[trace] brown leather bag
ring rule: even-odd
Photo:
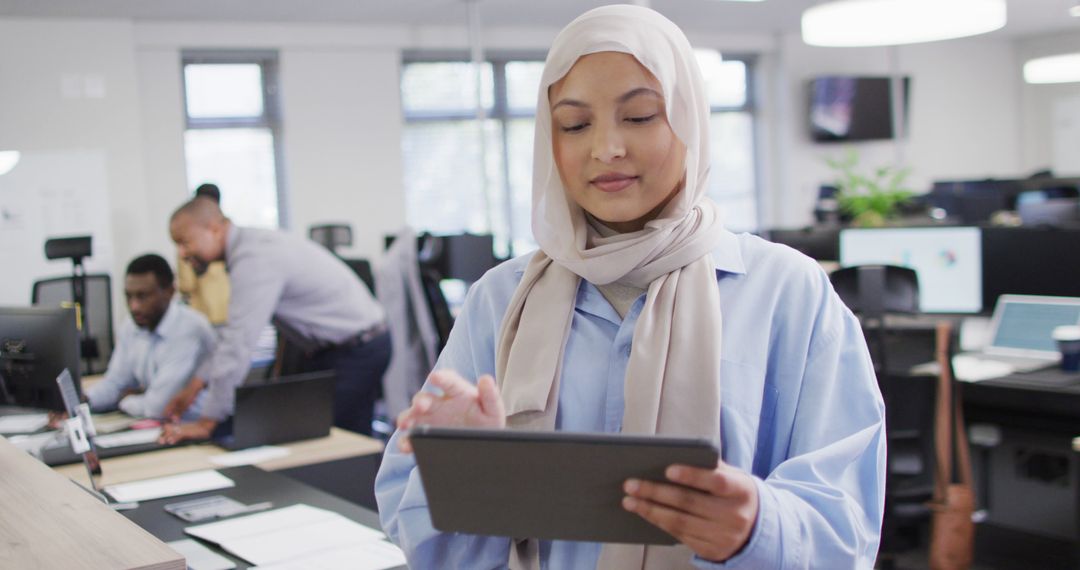
[[[935,426],[936,467],[934,497],[930,504],[932,513],[929,564],[932,570],[955,570],[969,568],[973,562],[975,529],[972,517],[974,510],[974,499],[968,443],[964,426],[959,394],[954,399],[950,349],[951,329],[949,322],[938,323],[936,334],[936,359],[940,368],[938,383]],[[953,470],[953,441],[956,445],[957,470]]]

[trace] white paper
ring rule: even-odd
[[[290,450],[279,446],[270,446],[268,445],[250,448],[234,452],[214,455],[208,459],[216,465],[231,467],[249,465],[290,455]]]
[[[232,487],[236,484],[230,479],[213,470],[203,470],[194,472],[127,483],[106,486],[105,491],[116,500],[120,502],[136,502],[196,493]]]
[[[48,415],[45,413],[33,414],[11,415],[0,417],[0,434],[22,434],[35,432],[45,427],[48,423]]]
[[[184,539],[165,543],[174,550],[185,557],[187,568],[191,570],[230,570],[236,568],[236,564],[224,557],[212,551],[203,545],[192,539]]]
[[[959,381],[975,382],[1007,376],[1015,371],[1014,367],[1004,362],[985,359],[981,359],[973,355],[955,355],[952,360],[954,374]]]
[[[337,515],[332,512],[302,504],[292,506],[223,521],[191,526],[184,529],[185,533],[214,543],[221,544],[234,539],[250,536],[257,536],[284,529],[302,526],[326,519],[328,515]]]
[[[331,551],[344,548],[365,547],[372,543],[380,543],[385,536],[381,531],[364,526],[334,512],[305,505],[296,505],[268,512],[186,528],[184,533],[216,543],[229,552],[253,564],[264,565],[286,562],[306,561]],[[358,560],[349,557],[348,569],[358,567]],[[386,553],[385,547],[371,547],[372,552]],[[385,560],[398,560],[384,555]],[[400,565],[400,561],[390,565]]]
[[[234,539],[222,544],[226,550],[253,564],[267,564],[299,557],[304,557],[323,550],[381,540],[383,534],[341,516],[336,516],[322,521],[292,528],[282,529],[269,533]]]
[[[314,553],[297,560],[289,560],[273,564],[256,566],[253,570],[382,570],[406,565],[406,559],[403,552],[397,546],[381,540]]]

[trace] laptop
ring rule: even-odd
[[[963,368],[998,367],[1007,372],[1029,372],[1052,366],[1060,360],[1060,354],[1051,335],[1056,326],[1080,324],[1080,298],[1019,295],[1006,294],[999,297],[996,303],[987,337],[989,343],[979,351],[957,354],[954,360],[957,378],[964,379]]]
[[[236,401],[231,433],[214,439],[214,443],[227,449],[233,450],[327,436],[333,421],[333,405],[336,376],[334,370],[285,376],[244,385],[236,389]],[[94,441],[98,455],[102,459],[145,452],[199,442],[190,440],[173,445],[156,442],[161,429],[140,429],[95,436]],[[57,438],[55,442],[40,450],[41,460],[51,466],[80,462],[82,456],[74,452],[66,440]]]
[[[214,441],[225,449],[239,449],[328,436],[333,420],[334,389],[336,382],[336,373],[331,370],[286,376],[254,384],[247,384],[236,388],[235,409],[232,421],[232,433]]]

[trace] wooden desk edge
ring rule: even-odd
[[[102,459],[103,483],[109,485],[206,469],[218,469],[224,467],[211,462],[210,457],[228,452],[210,443],[205,443]],[[328,437],[282,444],[290,453],[286,456],[255,463],[256,467],[269,471],[273,471],[380,453],[383,448],[382,442],[375,439],[336,428],[332,428]],[[78,482],[88,483],[85,467],[80,463],[54,467],[55,471]]]

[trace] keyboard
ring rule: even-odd
[[[160,428],[133,430],[97,436],[94,439],[99,458],[103,459],[161,449],[174,446],[158,443],[157,438],[160,433]],[[73,452],[66,438],[59,438],[56,442],[41,449],[41,459],[46,465],[53,466],[81,462],[81,455]],[[177,445],[184,445],[190,442],[184,442]],[[107,444],[101,444],[103,438]]]
[[[124,431],[96,436],[94,440],[95,445],[100,448],[105,449],[117,447],[156,443],[161,434],[161,427],[154,428]]]

